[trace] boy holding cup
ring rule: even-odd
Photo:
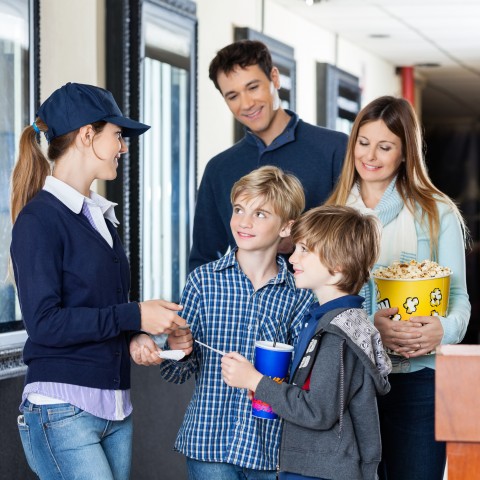
[[[321,206],[307,212],[292,226],[291,235],[296,248],[289,260],[293,265],[296,287],[312,289],[319,302],[311,305],[303,321],[304,326],[297,343],[291,370],[290,383],[279,384],[257,371],[249,361],[237,353],[230,353],[222,358],[222,375],[228,385],[255,391],[255,397],[271,405],[274,411],[285,420],[280,455],[280,479],[353,479],[374,480],[381,457],[381,447],[376,395],[387,394],[390,388],[387,377],[391,369],[391,363],[383,348],[379,333],[369,321],[366,313],[362,308],[363,298],[356,294],[366,281],[378,255],[380,235],[376,220],[349,207]]]
[[[254,418],[251,414],[251,405],[246,391],[230,389],[221,379],[221,353],[228,351],[239,351],[248,359],[253,361],[256,340],[294,344],[301,328],[301,320],[313,299],[310,291],[297,289],[292,274],[288,271],[286,262],[277,252],[280,241],[289,236],[291,225],[304,209],[305,202],[303,189],[298,179],[274,166],[265,166],[253,171],[236,182],[231,191],[232,213],[230,225],[237,246],[219,260],[200,266],[189,275],[181,300],[182,310],[180,314],[190,326],[191,332],[181,332],[168,338],[169,348],[188,350],[192,345],[192,337],[202,343],[194,343],[192,352],[184,362],[164,361],[160,367],[162,376],[169,381],[183,384],[192,374],[196,377],[195,389],[176,440],[175,449],[186,455],[189,480],[250,478],[276,480],[281,421]]]

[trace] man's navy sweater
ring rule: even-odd
[[[42,190],[23,209],[15,222],[12,233],[11,256],[23,318],[28,335],[24,350],[24,361],[28,366],[26,384],[37,381],[65,383],[103,389],[130,389],[130,363],[128,339],[128,331],[140,330],[140,315],[137,303],[128,303],[130,276],[128,261],[115,228],[108,220],[107,224],[113,239],[113,248],[94,230],[85,216],[73,212],[50,193]]]
[[[303,121],[294,113],[287,111],[292,117],[284,132],[267,147],[252,132],[247,131],[245,137],[236,144],[213,158],[209,161],[204,172],[197,196],[193,233],[193,243],[189,261],[190,272],[198,266],[222,257],[230,247],[234,247],[235,243],[230,227],[232,209],[230,195],[233,184],[243,176],[264,165],[274,165],[289,173],[294,174],[302,183],[305,193],[307,210],[320,205],[328,198],[341,171],[348,138],[345,134],[309,124]]]

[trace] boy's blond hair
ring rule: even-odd
[[[258,197],[271,204],[275,212],[281,219],[283,223],[297,219],[303,211],[305,207],[305,197],[302,185],[296,176],[292,174],[286,173],[280,168],[273,166],[263,166],[253,171],[239,179],[233,186],[231,192],[231,203],[233,205],[238,197],[243,195],[249,200]]]
[[[321,262],[328,270],[332,276],[337,271],[342,272],[342,278],[336,285],[339,290],[348,294],[357,294],[370,277],[370,271],[378,258],[380,246],[380,228],[378,220],[373,215],[366,215],[353,208],[345,206],[324,205],[310,210],[303,214],[293,225],[291,231],[291,236],[294,243],[304,243],[308,250],[315,252],[318,256]]]

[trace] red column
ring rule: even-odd
[[[415,104],[415,88],[414,71],[414,67],[401,67],[402,89],[402,96],[407,100],[414,106]]]

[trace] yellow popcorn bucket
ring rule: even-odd
[[[447,315],[449,298],[450,282],[450,275],[417,279],[392,279],[382,278],[372,275],[376,286],[377,309],[398,307],[398,314],[391,318],[394,320],[408,320],[413,316],[440,316],[444,317]]]
[[[418,279],[390,279],[373,276],[376,287],[377,309],[398,307],[398,313],[391,318],[395,321],[408,321],[410,317],[419,316],[440,316],[444,317],[447,315],[449,298],[450,282],[450,274],[439,277],[433,277]],[[386,352],[391,355],[396,355],[396,352],[388,348],[384,348]],[[428,354],[436,353],[433,351]]]

